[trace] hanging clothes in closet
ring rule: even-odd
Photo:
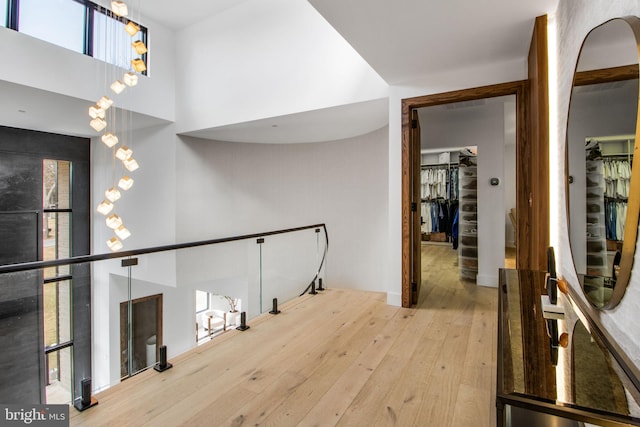
[[[433,199],[422,204],[422,210],[421,214],[423,218],[422,231],[429,234],[432,233],[446,233],[448,237],[452,235],[453,227],[453,220],[458,210],[458,201],[439,198],[440,199]]]
[[[424,167],[421,171],[421,196],[423,199],[444,198],[448,198],[448,177],[449,173],[446,167]]]
[[[629,192],[631,173],[631,166],[629,160],[623,160],[605,159],[603,162],[603,171],[605,182],[605,196],[615,198],[628,198]]]
[[[606,233],[606,237],[608,240],[621,241],[624,239],[624,233],[627,210],[627,203],[628,202],[614,199],[610,199],[605,202],[605,213]]]
[[[602,171],[605,182],[605,188],[604,192],[605,200],[605,214],[606,236],[607,240],[622,241],[624,238],[624,231],[627,209],[627,199],[629,195],[631,172],[631,162],[627,159],[617,159],[605,158],[603,161]]]
[[[457,209],[458,187],[458,169],[457,165],[453,166],[449,164],[440,164],[436,165],[423,165],[421,168],[421,195],[422,201],[421,205],[422,227],[422,232],[427,234],[436,233],[446,233],[447,237],[451,236],[453,219]]]

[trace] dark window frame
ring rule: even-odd
[[[125,25],[132,22],[139,26],[141,35],[140,39],[144,44],[148,46],[148,28],[136,22],[125,17],[120,17],[116,15],[109,9],[99,5],[89,0],[67,0],[82,4],[85,8],[85,15],[83,49],[82,53],[90,57],[94,57],[93,47],[94,33],[94,13],[99,13],[113,19],[117,20]],[[6,27],[19,32],[20,0],[8,0],[7,7],[7,18]],[[147,67],[145,71],[139,74],[148,75],[148,52],[140,56]]]

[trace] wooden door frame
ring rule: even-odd
[[[411,262],[411,164],[412,160],[411,147],[411,119],[412,111],[420,108],[458,102],[512,95],[516,95],[516,194],[521,189],[520,172],[526,160],[522,154],[522,148],[527,146],[527,125],[528,82],[524,80],[436,94],[402,99],[402,157],[401,182],[402,204],[402,252],[401,256],[402,272],[402,307],[411,307],[412,303],[411,278],[412,267]],[[518,218],[517,235],[516,242],[522,242],[526,235],[526,227],[521,227],[520,217],[524,217],[518,213],[528,207],[522,206],[518,196],[516,209]]]
[[[156,301],[155,313],[156,315],[156,326],[157,330],[156,335],[156,358],[158,358],[158,348],[163,345],[163,293],[158,293],[130,300],[134,310],[136,304],[152,300]],[[123,329],[128,326],[122,322],[123,315],[127,319],[128,307],[129,301],[124,301],[120,303],[120,328],[119,326],[120,334],[120,351],[122,354],[123,338]],[[128,372],[128,375],[124,376],[121,375],[121,381],[131,377],[137,373]]]

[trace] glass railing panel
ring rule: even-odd
[[[112,278],[112,288],[121,304],[120,309],[121,325],[130,320],[126,327],[121,326],[122,333],[121,346],[131,350],[126,361],[121,360],[121,373],[123,378],[154,365],[157,361],[160,346],[165,345],[169,357],[189,350],[237,326],[239,313],[245,310],[251,300],[257,298],[249,293],[249,282],[257,277],[257,264],[250,261],[249,251],[256,243],[244,240],[136,256],[129,267],[120,268],[121,273]]]
[[[0,353],[0,365],[7,367],[0,383],[0,401],[38,403],[79,403],[83,381],[91,381],[91,391],[96,394],[158,363],[160,346],[165,346],[170,359],[236,329],[240,324],[240,314],[245,311],[248,324],[257,316],[270,310],[273,297],[283,303],[300,295],[317,275],[327,246],[324,228],[303,230],[184,248],[156,248],[135,256],[103,259],[110,254],[87,257],[91,262],[48,261],[54,265],[18,272],[0,273],[0,335],[5,352]]]
[[[290,300],[300,295],[316,276],[321,260],[318,235],[322,233],[313,229],[309,229],[291,233],[281,234],[267,237],[261,245],[262,251],[262,266],[261,313],[271,311],[273,298],[277,298],[279,304]]]

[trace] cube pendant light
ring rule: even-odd
[[[140,73],[145,71],[147,69],[145,63],[140,58],[136,58],[131,61],[132,67],[133,65],[134,70]]]
[[[103,108],[96,104],[96,105],[89,107],[89,116],[94,119],[99,118],[104,119],[106,114],[106,112]]]
[[[114,202],[120,199],[121,198],[121,194],[119,190],[114,187],[112,187],[105,191],[105,196],[109,201]]]
[[[97,105],[101,107],[102,109],[107,110],[113,103],[113,101],[109,98],[107,96],[103,96],[97,103]]]
[[[134,180],[128,176],[123,176],[119,181],[118,185],[121,189],[125,191],[129,189],[133,186]]]
[[[115,229],[115,232],[118,237],[122,240],[124,240],[129,237],[130,237],[131,233],[124,225],[120,225],[119,227]]]
[[[124,83],[130,87],[137,85],[138,81],[138,75],[132,72],[128,72],[124,74],[123,79]]]
[[[128,147],[123,145],[116,151],[115,155],[118,159],[123,161],[130,158],[132,155],[132,150]]]
[[[140,27],[131,21],[129,21],[125,27],[125,31],[132,37],[136,35],[140,29]]]
[[[132,46],[136,52],[140,55],[141,55],[147,52],[147,49],[145,45],[142,41],[138,40],[132,43]]]
[[[123,244],[122,243],[118,238],[114,237],[113,237],[107,241],[107,245],[109,249],[115,252],[123,248]]]
[[[132,157],[129,158],[124,160],[123,159],[123,164],[126,169],[131,172],[136,170],[140,167],[139,166],[138,162]]]
[[[91,119],[90,125],[95,131],[100,132],[107,126],[107,122],[104,120],[98,117],[97,117],[92,120]]]
[[[111,202],[107,200],[104,200],[98,205],[97,210],[98,212],[103,215],[107,215],[112,210],[114,206]]]
[[[116,94],[120,94],[126,87],[124,83],[119,80],[117,80],[113,82],[110,87],[112,91],[116,93]]]
[[[112,12],[118,16],[127,16],[128,14],[128,9],[126,4],[122,1],[111,1],[111,8]]]
[[[101,138],[102,142],[108,147],[111,148],[118,143],[118,137],[113,134],[109,132],[106,132]]]
[[[115,229],[122,225],[122,220],[117,214],[113,213],[106,218],[106,224],[109,228],[114,229]]]

